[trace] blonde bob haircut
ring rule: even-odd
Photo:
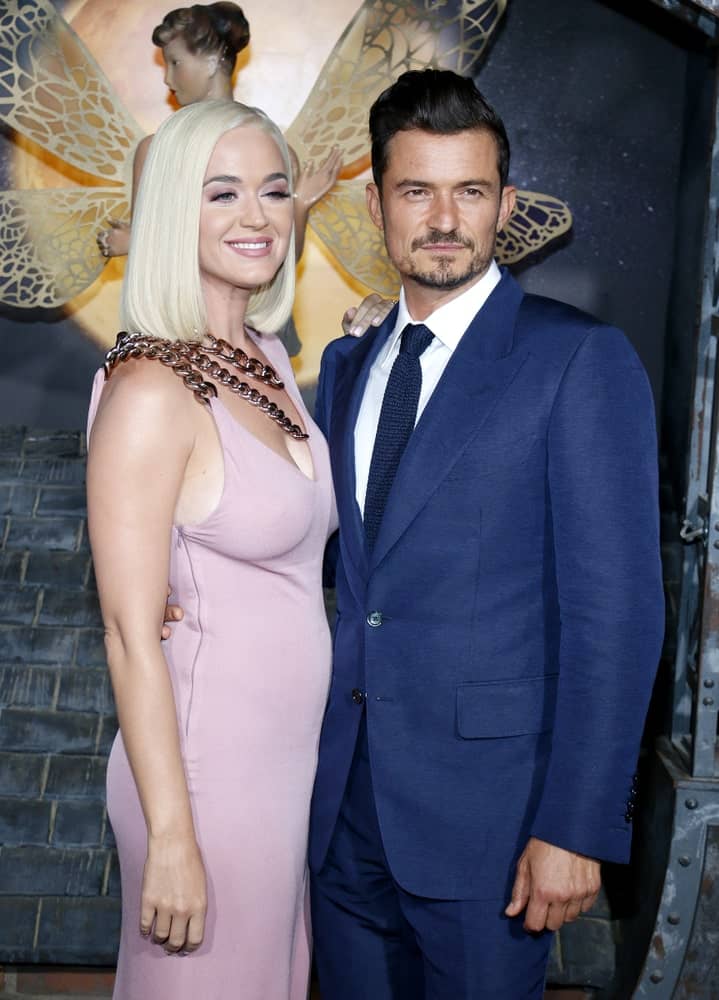
[[[203,184],[209,159],[218,140],[228,131],[239,126],[257,126],[273,138],[280,150],[290,184],[293,175],[287,146],[279,129],[261,110],[226,100],[205,100],[180,109],[162,124],[151,142],[142,173],[132,222],[130,247],[121,297],[120,318],[122,330],[174,340],[193,340],[207,333],[207,315],[202,291],[198,259],[199,226]],[[286,258],[271,282],[251,292],[245,322],[257,331],[275,333],[290,317],[295,292],[295,240],[293,227]]]

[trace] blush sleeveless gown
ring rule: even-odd
[[[211,404],[224,453],[224,489],[217,509],[202,524],[172,527],[171,594],[185,614],[163,646],[173,685],[183,757],[197,835],[208,878],[208,911],[204,942],[192,955],[171,956],[139,934],[141,884],[146,852],[146,826],[120,733],[109,757],[107,777],[108,810],[119,851],[122,895],[122,928],[114,1000],[306,1000],[311,947],[306,862],[309,809],[321,725],[329,683],[331,651],[321,586],[322,550],[337,524],[326,443],[303,406],[286,353],[275,337],[262,337],[262,348],[285,382],[308,430],[315,479],[308,479],[295,464],[274,453],[240,425],[216,398]],[[104,380],[100,371],[94,383],[88,429],[92,423]]]

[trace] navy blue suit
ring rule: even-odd
[[[653,400],[644,370],[623,334],[566,305],[527,294],[506,272],[456,348],[409,441],[396,477],[374,549],[368,557],[355,493],[353,430],[370,367],[394,326],[394,311],[376,332],[332,342],[322,358],[316,418],[329,440],[340,520],[333,680],[323,728],[311,819],[310,864],[315,874],[322,869],[337,822],[363,713],[376,814],[387,863],[395,883],[410,895],[438,900],[509,900],[516,862],[530,835],[590,857],[624,862],[630,853],[633,772],[663,635],[663,599],[659,556],[656,445]]]

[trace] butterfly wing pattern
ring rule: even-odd
[[[382,235],[369,219],[365,205],[365,181],[353,177],[369,165],[367,115],[371,102],[404,71],[432,66],[454,70],[460,74],[476,76],[488,44],[505,11],[507,0],[365,0],[331,52],[307,101],[288,132],[288,138],[302,159],[325,157],[334,145],[341,149],[346,166],[342,174],[351,178],[342,180],[311,211],[310,224],[314,232],[349,273],[370,288],[386,296],[396,296],[400,278],[386,254]],[[507,265],[539,250],[571,228],[572,218],[568,206],[555,197],[519,190],[514,215],[497,240],[497,258]]]
[[[8,0],[0,10],[0,121],[43,156],[61,161],[82,178],[75,187],[0,192],[0,302],[16,307],[55,306],[65,303],[89,286],[102,270],[103,264],[94,236],[109,216],[129,217],[132,153],[142,134],[88,50],[49,0]],[[436,66],[474,76],[492,36],[506,8],[507,0],[364,0],[336,43],[304,105],[287,134],[301,161],[323,159],[335,145],[342,150],[345,178],[311,212],[309,225],[347,272],[384,295],[396,295],[399,277],[387,258],[381,234],[370,221],[365,208],[364,181],[357,177],[369,166],[368,108],[378,95],[405,70]],[[519,191],[517,211],[497,242],[499,260],[509,264],[541,248],[572,227],[569,208],[555,197]]]
[[[518,189],[515,208],[508,222],[498,235],[496,247],[496,255],[500,262],[507,265],[515,263],[527,256],[540,250],[549,243],[568,232],[572,224],[571,212],[566,204],[557,198],[544,194]]]
[[[74,187],[0,191],[0,302],[15,307],[53,307],[63,304],[85,289],[101,272],[104,262],[95,244],[95,235],[109,216],[129,217],[132,153],[143,133],[123,107],[96,61],[49,0],[9,0],[0,9],[0,122],[22,138],[23,144],[41,158],[60,165],[61,171],[82,179]]]
[[[323,158],[335,145],[341,149],[345,164],[364,163],[368,152],[368,111],[375,98],[404,71],[438,65],[468,75],[483,53],[506,7],[506,0],[371,0],[365,0],[343,32],[319,74],[317,81],[286,136],[302,160]]]

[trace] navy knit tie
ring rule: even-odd
[[[392,367],[384,394],[370,466],[364,510],[364,527],[370,551],[374,545],[392,484],[404,450],[414,428],[422,382],[420,356],[433,340],[433,333],[423,324],[408,324],[402,331],[400,349]]]

